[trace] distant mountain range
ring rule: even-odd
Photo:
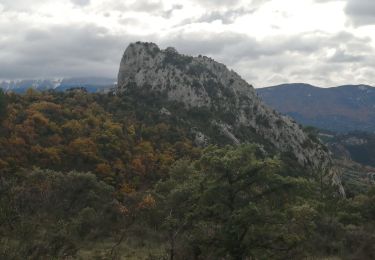
[[[308,125],[323,129],[339,132],[362,131],[375,131],[375,88],[367,85],[347,85],[331,88],[323,88],[301,83],[295,83],[293,84],[285,84],[258,89],[256,91],[263,101],[278,112],[289,116],[302,125]],[[45,79],[31,80],[4,81],[0,82],[0,88],[17,93],[24,93],[27,89],[32,88],[41,91],[52,89],[56,91],[64,91],[71,88],[85,88],[89,93],[100,92],[106,92],[112,89],[116,86],[116,79],[99,77],[81,77],[79,78]]]
[[[297,83],[293,84],[286,84],[259,89],[257,89],[257,92],[264,102],[279,112],[290,116],[300,124],[313,126],[324,129],[340,132],[346,132],[359,130],[362,131],[375,131],[375,88],[367,85],[347,85],[331,88],[321,88],[306,84]]]
[[[31,88],[41,91],[46,90],[53,89],[57,91],[64,91],[71,88],[85,88],[89,92],[102,92],[114,87],[116,84],[116,80],[111,78],[93,77],[82,77],[80,78],[73,78],[51,79],[25,80],[5,81],[0,82],[0,88],[1,88],[7,91],[11,91],[17,93],[22,93]]]

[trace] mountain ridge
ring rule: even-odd
[[[243,131],[252,131],[271,143],[279,151],[285,153],[291,153],[300,164],[315,170],[329,171],[331,167],[331,161],[329,153],[319,142],[315,142],[294,122],[289,118],[281,115],[264,105],[258,97],[254,88],[233,71],[231,71],[224,65],[204,56],[193,57],[179,54],[173,47],[162,50],[154,43],[146,43],[138,42],[130,44],[124,53],[120,66],[118,77],[118,92],[122,93],[132,89],[147,89],[153,92],[163,93],[168,100],[182,102],[187,108],[205,108],[217,114],[223,113],[227,114],[217,120],[207,119],[211,125],[216,124],[229,137],[233,140],[233,144],[255,141],[238,137],[239,128]],[[332,180],[340,186],[340,180],[336,173],[331,172]],[[203,134],[205,129],[199,129]]]
[[[306,84],[297,83],[295,84],[284,84],[256,90],[261,99],[266,103],[281,113],[290,116],[300,123],[306,125],[311,125],[320,128],[340,132],[345,132],[358,130],[367,131],[375,131],[375,88],[368,85],[345,85],[332,88],[321,88]]]
[[[7,92],[24,93],[30,88],[40,91],[51,90],[60,91],[64,91],[70,88],[74,88],[78,87],[85,88],[89,92],[101,92],[114,87],[116,83],[114,79],[110,78],[100,77],[69,77],[65,78],[38,79],[9,80],[5,81],[0,81],[0,88]]]

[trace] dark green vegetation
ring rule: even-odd
[[[0,90],[0,121],[6,117],[6,113],[7,103],[6,96],[3,90],[1,88]]]
[[[352,132],[344,134],[340,134],[323,131],[326,133],[320,133],[319,136],[327,145],[334,155],[336,164],[343,171],[342,181],[347,187],[348,191],[347,195],[352,197],[352,194],[359,194],[364,192],[374,185],[375,181],[375,162],[374,158],[375,150],[375,136],[373,133],[363,132]]]
[[[353,161],[357,162],[361,164],[370,166],[375,167],[375,156],[374,158],[375,150],[375,134],[367,132],[362,132],[356,131],[358,132],[352,132],[345,134],[334,135],[333,137],[328,140],[328,143],[334,145],[338,146],[338,145],[342,146]]]
[[[349,85],[330,88],[321,88],[305,84],[285,84],[272,87],[257,89],[257,93],[260,95],[264,102],[281,113],[289,115],[299,123],[337,132],[346,132],[358,130],[363,131],[375,131],[375,111],[374,107],[375,103],[375,90],[373,87],[364,85]]]
[[[375,250],[375,190],[357,194],[348,199],[340,199],[329,185],[323,184],[295,164],[288,154],[279,154],[263,140],[264,147],[258,144],[232,145],[207,119],[219,120],[228,116],[217,114],[212,110],[186,109],[180,104],[166,101],[161,94],[131,90],[121,95],[89,94],[79,90],[64,93],[28,91],[25,95],[0,95],[0,107],[5,108],[1,122],[0,135],[0,259],[255,259],[295,259],[336,257],[340,259],[373,259]],[[195,145],[193,127],[203,130],[212,145],[204,148]],[[243,128],[239,134],[259,143],[257,135]],[[171,114],[161,111],[166,108]]]

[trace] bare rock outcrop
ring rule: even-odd
[[[199,108],[206,107],[221,113],[232,113],[231,125],[226,122],[219,122],[212,120],[212,124],[220,124],[222,131],[236,144],[255,140],[244,140],[236,136],[231,130],[237,127],[245,127],[250,128],[274,146],[278,151],[292,153],[299,163],[314,171],[326,172],[332,182],[340,187],[341,193],[343,191],[339,176],[336,170],[332,169],[332,161],[328,151],[322,144],[311,138],[302,130],[300,126],[288,117],[283,116],[266,106],[258,97],[253,87],[244,80],[235,72],[229,69],[224,65],[204,56],[193,57],[180,54],[172,47],[162,50],[155,43],[147,43],[137,42],[129,45],[125,52],[121,61],[118,77],[118,91],[124,91],[130,86],[138,88],[148,88],[152,91],[164,92],[169,100],[181,102],[188,108],[194,107]]]

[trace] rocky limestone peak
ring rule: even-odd
[[[216,62],[212,59],[204,56],[194,57],[179,54],[172,46],[162,51],[155,43],[145,43],[137,42],[129,45],[124,54],[122,59],[118,76],[118,86],[120,90],[124,89],[129,83],[134,83],[138,86],[143,86],[146,84],[154,89],[161,91],[167,91],[170,99],[184,102],[188,106],[205,106],[212,101],[210,97],[214,95],[221,97],[229,96],[227,94],[252,98],[256,95],[254,89],[236,73],[230,70],[223,64]]]
[[[332,182],[339,186],[342,193],[343,191],[337,171],[331,170],[331,157],[320,143],[314,141],[302,130],[300,126],[288,117],[283,116],[266,106],[258,97],[253,87],[244,80],[235,72],[228,69],[225,65],[204,56],[193,57],[180,54],[172,47],[162,50],[155,43],[147,43],[137,42],[129,45],[125,52],[121,61],[118,77],[118,92],[126,91],[129,86],[140,88],[146,87],[152,91],[156,91],[166,94],[168,100],[181,102],[188,108],[206,108],[218,114],[225,114],[226,116],[220,119],[206,118],[235,144],[247,142],[253,142],[258,140],[250,140],[236,136],[237,129],[246,129],[254,133],[273,145],[279,152],[292,153],[300,164],[316,171],[325,171],[330,172]],[[203,133],[205,129],[198,129]]]
[[[118,75],[118,87],[122,87],[126,82],[135,81],[134,76],[138,73],[137,69],[141,67],[145,67],[156,54],[160,52],[159,48],[156,44],[152,43],[145,43],[138,42],[134,43],[131,43],[126,50],[124,54],[121,62],[120,71]]]

